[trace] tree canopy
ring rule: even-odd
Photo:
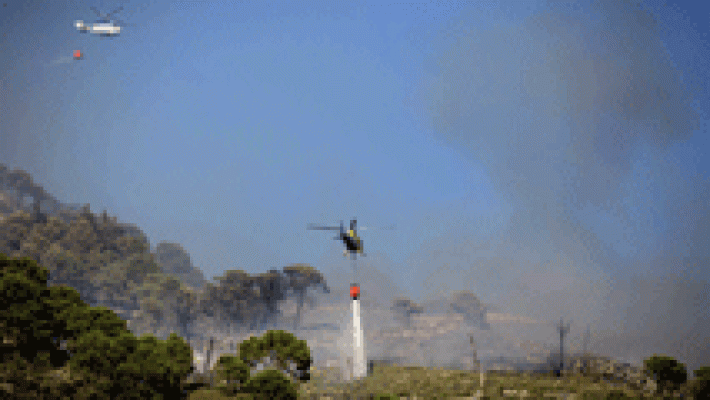
[[[107,308],[90,306],[82,301],[77,291],[65,286],[47,286],[49,270],[28,259],[13,259],[0,254],[0,324],[2,364],[0,368],[0,393],[7,399],[72,397],[76,398],[123,398],[128,399],[161,398],[184,398],[182,384],[192,369],[192,351],[182,338],[172,334],[165,342],[150,335],[138,338],[127,329],[126,322]]]
[[[679,389],[682,384],[686,383],[687,379],[687,371],[684,365],[671,357],[662,355],[654,355],[644,361],[644,368],[657,383],[659,391],[674,391]]]
[[[280,370],[286,371],[295,379],[302,381],[308,381],[310,378],[310,369],[312,362],[310,351],[305,340],[299,340],[292,334],[288,332],[280,330],[269,330],[261,337],[253,337],[241,343],[239,347],[239,356],[246,365],[254,366],[268,357],[277,365]],[[296,368],[291,368],[293,363]]]

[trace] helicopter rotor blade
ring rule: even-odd
[[[113,11],[107,14],[106,15],[107,18],[116,13],[122,10],[123,8],[123,6],[121,6],[119,7]]]
[[[97,16],[100,18],[104,17],[103,16],[96,8],[92,6],[93,7],[89,7],[97,14]]]
[[[137,25],[133,24],[130,24],[125,22],[125,21],[117,19],[114,19],[114,23],[115,22],[119,23],[120,26],[127,26],[134,27]]]

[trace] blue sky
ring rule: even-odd
[[[67,20],[92,18],[88,6],[74,5],[72,10],[28,10],[14,5],[17,20],[31,18],[24,23],[49,23],[51,31],[41,35],[46,51],[8,42],[14,51],[27,52],[36,72],[7,65],[15,100],[29,110],[36,99],[43,99],[52,116],[39,121],[34,110],[7,122],[7,131],[48,131],[33,142],[18,136],[15,150],[5,156],[11,165],[22,164],[20,153],[32,152],[49,167],[32,172],[65,202],[90,202],[95,210],[105,208],[142,227],[155,245],[159,240],[180,240],[209,277],[236,266],[255,272],[271,266],[300,261],[316,263],[329,242],[321,234],[302,231],[308,221],[328,223],[357,216],[363,225],[397,225],[400,230],[368,236],[368,248],[400,261],[432,232],[411,233],[418,213],[476,193],[486,199],[476,209],[487,213],[496,200],[485,188],[485,174],[414,125],[403,101],[425,71],[419,60],[426,48],[418,43],[419,28],[431,21],[413,7],[338,4],[289,9],[223,3],[173,3],[141,10],[126,4],[121,17],[137,25],[118,38],[108,39],[82,35],[53,20],[58,12]],[[194,229],[230,232],[217,241],[218,251],[194,236]],[[84,61],[55,65],[75,49],[83,50]],[[115,6],[107,3],[100,9],[109,11]],[[240,252],[234,246],[256,248]]]
[[[335,284],[348,284],[350,265],[328,233],[305,231],[308,222],[331,223],[357,216],[362,226],[397,226],[395,231],[364,233],[369,258],[361,262],[364,289],[368,278],[383,294],[399,291],[421,301],[442,292],[467,289],[507,310],[551,319],[563,314],[588,322],[610,315],[609,294],[621,291],[619,281],[640,276],[666,283],[683,274],[707,279],[708,176],[707,105],[709,6],[694,2],[644,2],[644,11],[626,4],[555,1],[481,2],[284,2],[125,2],[118,17],[130,23],[116,39],[77,33],[73,20],[92,21],[91,5],[108,12],[120,4],[113,2],[6,2],[0,22],[1,75],[0,162],[26,170],[62,202],[85,203],[142,227],[154,246],[162,240],[181,243],[208,278],[236,268],[254,273],[300,261],[317,267]],[[671,295],[686,291],[682,283],[672,283]],[[80,62],[69,59],[76,48],[85,54]],[[622,305],[613,318],[628,318]],[[693,313],[678,317],[693,326]]]

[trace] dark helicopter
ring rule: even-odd
[[[350,254],[352,259],[356,259],[357,255],[365,256],[362,239],[357,234],[357,221],[354,217],[350,222],[350,226],[347,231],[342,220],[340,222],[340,226],[318,226],[310,224],[307,229],[312,230],[333,230],[338,231],[338,235],[332,239],[342,241],[346,248],[343,252],[344,257]],[[366,230],[367,228],[363,226],[362,230]],[[384,229],[394,229],[391,227],[389,228],[381,228]]]

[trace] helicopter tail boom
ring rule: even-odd
[[[309,225],[307,229],[310,230],[341,230],[339,229],[341,228],[337,227],[317,226]]]

